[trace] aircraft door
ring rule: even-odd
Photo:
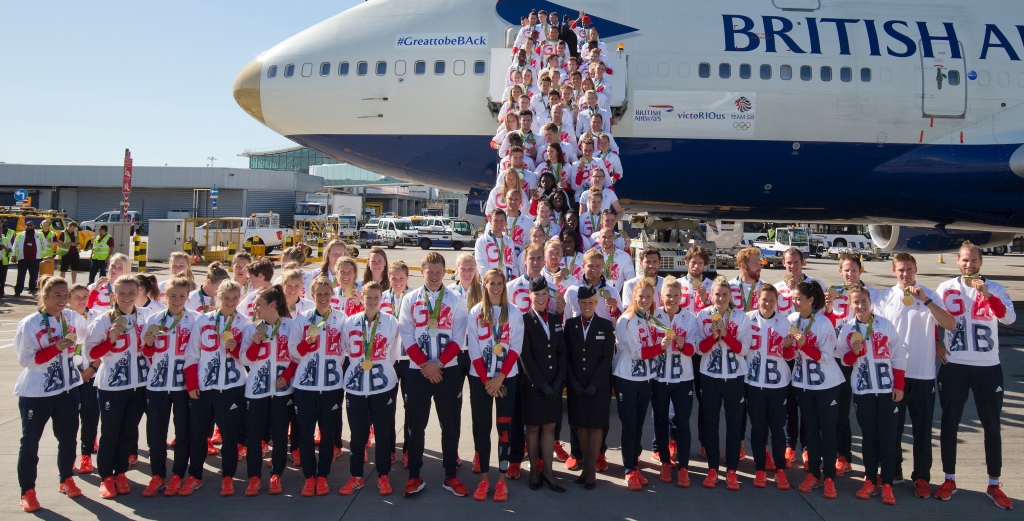
[[[932,41],[933,58],[924,57],[923,46],[919,43],[918,47],[921,54],[921,69],[923,78],[922,105],[923,117],[960,118],[965,117],[967,89],[966,66],[962,44],[957,43],[961,46],[960,58],[953,58],[949,41]]]

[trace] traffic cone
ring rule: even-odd
[[[938,262],[940,264],[945,264],[945,262],[943,258],[943,256],[940,252],[937,263]]]
[[[862,272],[867,272],[867,268],[866,270],[864,255],[862,255],[864,254],[860,255],[861,266],[862,268]]]

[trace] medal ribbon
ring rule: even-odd
[[[500,267],[504,268],[504,250],[505,246],[504,241],[504,236],[500,239],[491,232],[491,236],[495,244],[499,246],[498,248],[499,258],[498,262]],[[442,285],[442,294],[444,289]]]
[[[164,316],[161,320],[161,329],[163,329],[162,334],[174,330],[185,314],[184,308],[178,315],[174,321],[168,329],[163,327],[169,317],[169,311],[164,311]]]
[[[395,295],[393,290],[390,297],[390,301],[393,312],[396,320],[400,318],[400,310],[401,312],[400,304],[396,307],[395,300]],[[405,295],[407,290],[403,290],[401,300],[404,300]],[[460,287],[460,292],[461,294],[461,285]]]
[[[280,326],[282,322],[282,318],[279,316],[278,320],[275,325],[271,333],[265,340],[265,342],[272,341],[276,336],[278,332]],[[265,324],[268,322],[264,321],[262,322]]]
[[[116,305],[115,295],[111,283],[107,283],[107,287],[109,303],[112,310],[117,306]]]
[[[373,325],[371,329],[369,339],[367,336],[366,324],[367,320],[364,312],[364,319],[361,327],[362,329],[364,357],[364,362],[369,360],[372,364],[371,353],[372,355],[373,342],[376,336],[377,327],[379,326],[380,311],[374,316]]]
[[[739,284],[738,284],[741,294],[741,300],[745,312],[750,311],[752,307],[754,296],[756,292],[755,289],[756,282],[751,284],[749,296],[744,292],[742,280],[738,280]]]
[[[866,342],[870,339],[873,332],[873,324],[874,318],[873,313],[867,325],[867,332],[862,334],[861,329],[861,322],[855,318],[855,329],[864,336],[864,341]]]
[[[238,314],[233,312],[226,322],[224,330],[220,330],[220,320],[222,316],[221,312],[218,310],[216,317],[216,323],[215,328],[218,333],[218,340],[224,332],[230,331],[231,326],[235,317]]]
[[[50,330],[48,321],[50,317],[46,312],[42,312],[42,325],[44,329],[47,333],[48,339],[51,344],[55,344],[54,338]],[[61,333],[62,333],[61,338],[67,335],[67,326],[66,321],[62,313],[58,316],[60,316]]]
[[[428,317],[436,323],[438,318],[444,295],[445,288],[442,284],[437,297],[432,305],[425,289],[423,297],[428,311]]]

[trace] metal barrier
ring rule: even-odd
[[[186,218],[184,222],[183,239],[184,251],[189,254],[195,262],[207,264],[216,261],[229,264],[237,248],[243,239],[243,219],[237,218]]]

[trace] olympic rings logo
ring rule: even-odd
[[[748,122],[734,122],[733,125],[734,129],[744,131],[748,130],[752,127],[752,123]]]

